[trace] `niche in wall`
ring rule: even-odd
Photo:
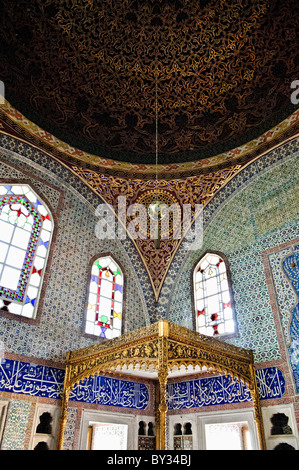
[[[281,405],[265,407],[262,408],[262,412],[265,432],[267,450],[275,450],[279,445],[279,449],[292,449],[297,450],[299,449],[298,440],[298,431],[295,418],[293,404],[288,404],[286,405]]]
[[[192,423],[189,421],[185,422],[177,422],[174,424],[174,428],[173,445],[174,450],[193,450],[193,436]]]
[[[138,431],[138,450],[155,450],[156,446],[155,427],[154,422],[155,424],[154,418],[142,417],[140,417]]]
[[[183,415],[169,415],[169,449],[178,451],[181,450],[195,450],[198,448],[197,437],[197,431],[196,414],[187,414]]]
[[[37,404],[34,417],[32,429],[31,438],[29,449],[32,450],[55,450],[58,431],[59,420],[60,412],[60,407],[52,405],[41,405]]]

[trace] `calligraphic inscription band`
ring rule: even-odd
[[[230,376],[211,377],[175,383],[169,383],[167,387],[167,403],[170,410],[244,402],[251,400],[249,389],[240,381]],[[46,398],[61,399],[65,372],[63,369],[6,359],[2,359],[0,363],[0,390],[4,392],[10,392]],[[112,406],[117,406],[126,408],[145,409],[149,402],[149,392],[145,384],[100,376],[95,376],[82,381],[71,389],[70,401],[77,401]],[[260,400],[280,398],[285,394],[285,380],[280,369],[273,367],[260,369],[255,370]]]
[[[55,399],[61,399],[63,390],[65,371],[61,369],[11,360],[7,359],[2,359],[0,365],[0,390],[2,391]],[[145,409],[149,403],[149,393],[148,388],[145,384],[108,377],[97,376],[82,380],[72,388],[69,400],[111,406],[115,406],[136,409]]]
[[[170,383],[167,387],[167,403],[170,410],[193,408],[216,405],[233,404],[252,401],[250,391],[246,384],[234,377],[221,375],[217,376],[176,383]],[[260,369],[255,371],[260,400],[282,397],[285,392],[285,381],[281,371],[275,367]]]

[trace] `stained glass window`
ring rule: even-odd
[[[51,215],[46,206],[28,185],[16,184],[12,185],[0,185],[0,310],[29,318],[35,318],[42,282],[47,260],[53,229],[53,223]]]
[[[109,339],[120,336],[121,332],[123,301],[123,274],[120,268],[110,255],[96,259],[92,266],[90,279],[85,331],[86,333]]]
[[[226,264],[223,258],[217,254],[211,253],[207,253],[199,262],[195,269],[194,274],[195,302],[197,329],[198,332],[209,336],[221,335],[234,333],[235,329],[235,324],[233,316],[232,303],[228,281]]]

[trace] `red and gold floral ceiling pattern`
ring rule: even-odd
[[[223,152],[252,140],[288,117],[295,110],[290,101],[290,83],[299,77],[296,28],[299,20],[299,5],[297,0],[282,1],[274,0],[238,0],[231,2],[220,0],[82,0],[50,0],[25,2],[8,0],[2,2],[3,9],[1,17],[0,78],[5,83],[7,99],[17,109],[39,126],[69,144],[98,156],[137,163],[154,163],[155,154],[155,110],[157,81],[160,163],[172,163],[197,160]]]

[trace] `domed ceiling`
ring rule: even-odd
[[[299,0],[100,0],[42,0],[21,1],[3,0],[0,21],[0,80],[5,84],[5,102],[0,107],[0,133],[38,148],[60,163],[79,178],[118,214],[118,195],[126,196],[126,207],[135,203],[148,205],[157,198],[165,204],[191,205],[194,222],[196,205],[206,206],[229,181],[252,161],[297,135],[299,127],[299,108],[291,99],[291,84],[299,78],[299,57],[298,46]],[[162,240],[158,249],[148,231],[145,237],[132,240],[146,268],[157,301],[167,272],[184,236]]]
[[[258,137],[288,117],[296,109],[290,99],[292,81],[299,79],[297,30],[299,14],[298,0],[283,1],[267,0],[248,1],[198,0],[110,0],[18,1],[4,0],[1,20],[0,78],[5,84],[5,96],[8,102],[34,123],[68,144],[97,156],[125,162],[155,164],[155,143],[156,121],[158,125],[159,163],[172,163],[197,161],[232,149]]]

